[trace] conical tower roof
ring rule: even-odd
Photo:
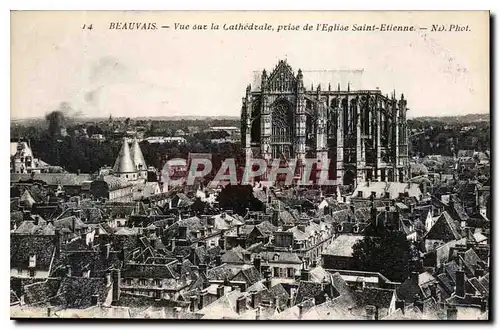
[[[128,143],[125,138],[124,138],[122,147],[116,160],[113,168],[114,172],[119,173],[127,173],[136,172],[136,171],[131,155],[130,149]]]
[[[134,138],[131,149],[131,155],[136,169],[139,170],[139,169],[146,170],[146,164],[140,147],[138,141]],[[142,168],[139,167],[139,165],[142,165]]]

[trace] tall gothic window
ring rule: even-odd
[[[277,158],[283,156],[290,157],[290,145],[292,141],[293,113],[291,104],[284,100],[280,100],[273,105],[272,112],[272,123],[271,127],[272,133],[272,143],[275,144],[272,149],[272,157]]]

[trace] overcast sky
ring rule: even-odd
[[[91,117],[124,116],[128,117],[190,115],[213,116],[239,116],[246,85],[252,82],[255,70],[272,69],[280,59],[286,59],[295,71],[340,70],[363,70],[362,77],[353,80],[351,88],[379,89],[389,94],[395,89],[398,96],[403,93],[408,100],[409,116],[431,116],[489,112],[489,29],[487,13],[368,12],[210,12],[141,12],[17,12],[12,15],[11,27],[12,118],[38,117],[58,108],[62,102],[68,103],[73,114]],[[292,23],[302,26],[307,23],[373,24],[384,23],[415,25],[418,32],[246,32],[223,31],[221,25],[239,22],[269,23],[274,25]],[[159,26],[168,24],[172,28],[153,31],[120,31],[108,29],[110,22],[154,22]],[[215,22],[221,26],[220,31],[177,31],[173,29],[175,22],[186,24]],[[431,24],[469,24],[470,32],[429,32]],[[93,30],[82,30],[82,24],[93,24]],[[331,81],[335,88],[339,81]],[[417,27],[429,27],[423,31]]]

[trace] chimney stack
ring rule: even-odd
[[[301,304],[298,305],[299,311],[299,319],[302,319],[304,311],[303,310],[303,305]]]
[[[222,257],[220,253],[217,255],[216,256],[215,260],[216,266],[220,266],[222,263]]]
[[[411,283],[415,285],[418,285],[418,280],[419,276],[418,272],[411,272],[410,277]]]
[[[207,302],[208,292],[206,291],[200,293],[200,297],[198,303],[198,308],[199,310],[203,309],[208,301]]]
[[[448,307],[446,313],[447,311],[447,320],[457,320],[457,308],[455,306],[452,306]]]
[[[54,241],[56,256],[56,257],[59,256],[61,249],[61,233],[59,228],[55,228]]]
[[[191,312],[195,312],[196,311],[197,303],[197,297],[195,296],[191,296],[190,299],[190,303],[189,307]]]
[[[224,285],[219,285],[217,288],[217,299],[221,298],[224,294]]]
[[[121,271],[118,269],[113,269],[112,272],[113,289],[112,290],[112,301],[114,302],[118,302],[120,298],[121,291],[120,287],[121,275]]]
[[[463,270],[457,270],[456,273],[456,281],[455,294],[456,296],[464,298],[465,296],[465,274]]]
[[[244,296],[242,296],[237,299],[236,308],[236,313],[239,314],[243,314],[246,310],[246,297]]]
[[[258,255],[254,257],[253,263],[255,268],[260,272],[261,272],[261,259],[260,255]]]
[[[260,304],[260,294],[257,292],[252,292],[251,295],[251,307],[254,309],[258,308],[258,307]]]
[[[91,305],[94,306],[98,305],[98,301],[99,295],[97,294],[95,294],[91,296]]]
[[[200,264],[199,266],[199,270],[200,274],[202,274],[206,276],[207,274],[207,265],[205,264]]]
[[[404,315],[405,309],[405,301],[403,300],[398,299],[397,301],[396,299],[396,303],[395,307],[397,309],[395,310],[400,309]]]

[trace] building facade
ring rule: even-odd
[[[280,158],[291,160],[314,158],[321,161],[329,159],[330,179],[337,180],[337,184],[354,185],[367,180],[378,181],[407,181],[408,165],[407,102],[402,94],[398,101],[395,95],[383,95],[379,89],[369,90],[350,90],[349,84],[346,90],[341,90],[339,83],[336,89],[332,89],[330,83],[326,90],[320,85],[306,89],[304,85],[304,78],[301,69],[295,74],[286,61],[281,61],[269,75],[264,69],[261,75],[260,87],[254,88],[248,84],[242,104],[241,123],[242,146],[247,157],[262,158],[269,160]]]

